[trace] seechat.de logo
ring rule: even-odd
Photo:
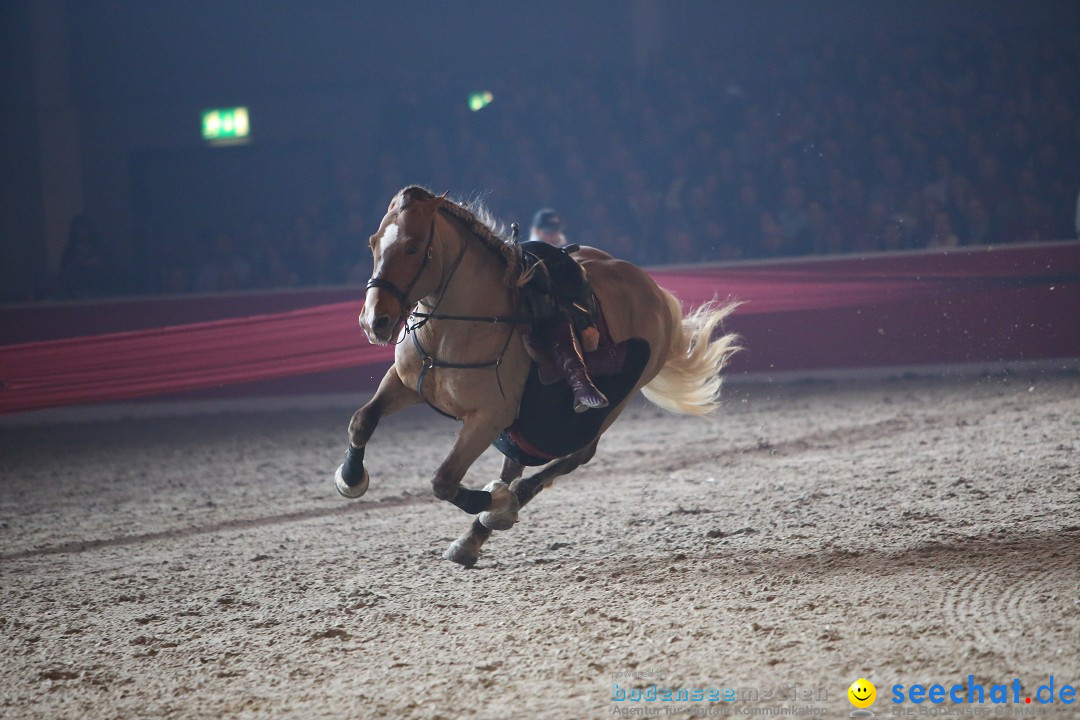
[[[1058,703],[1071,706],[1077,700],[1077,689],[1073,685],[1063,684],[1051,675],[1048,683],[1038,686],[1034,694],[1030,695],[1022,691],[1022,684],[1019,678],[1015,678],[1009,683],[993,684],[985,687],[976,681],[973,675],[968,675],[967,684],[957,683],[949,687],[939,684],[934,684],[928,687],[916,683],[906,688],[902,683],[892,686],[892,701],[896,706],[909,702],[917,706],[925,702],[937,706],[947,702],[958,704],[1030,705],[1034,703],[1040,705]]]

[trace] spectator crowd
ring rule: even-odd
[[[131,292],[200,292],[364,282],[371,271],[367,240],[396,190],[416,182],[440,191],[484,191],[496,215],[525,224],[539,206],[558,208],[571,242],[588,243],[645,266],[803,255],[952,247],[1075,238],[1080,169],[1080,41],[973,28],[902,39],[884,37],[848,46],[832,42],[794,46],[782,41],[760,52],[685,49],[644,71],[598,70],[586,75],[555,67],[545,77],[511,75],[493,80],[494,103],[475,114],[465,106],[427,108],[422,96],[405,93],[389,107],[380,151],[368,162],[339,164],[333,196],[307,199],[287,228],[257,221],[245,228],[221,228],[173,244],[199,252],[170,254],[160,243],[135,258],[114,258],[85,218],[74,223],[68,249],[45,294],[74,297]]]

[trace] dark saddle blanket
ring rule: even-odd
[[[622,403],[635,387],[650,357],[650,349],[646,340],[632,339],[616,344],[611,343],[601,318],[601,346],[594,352],[586,353],[586,361],[595,385],[610,399],[607,408],[589,410],[583,413],[575,413],[573,409],[573,393],[565,381],[544,385],[541,381],[538,366],[533,363],[526,385],[517,420],[499,436],[493,445],[507,457],[525,466],[538,466],[571,454],[587,446],[595,440],[609,414]]]

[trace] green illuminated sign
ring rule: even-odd
[[[234,107],[204,110],[202,114],[202,137],[212,144],[246,142],[249,136],[250,130],[248,111],[246,107]]]
[[[468,98],[468,103],[471,110],[475,112],[481,110],[493,101],[493,95],[490,91],[471,93]]]

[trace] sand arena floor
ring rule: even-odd
[[[728,387],[723,411],[714,422],[670,416],[641,402],[607,434],[593,463],[539,495],[513,530],[493,535],[476,569],[467,571],[440,558],[446,546],[468,526],[468,516],[429,495],[428,477],[450,444],[457,426],[420,407],[384,422],[368,449],[371,491],[359,502],[338,498],[330,477],[343,452],[348,411],[239,414],[0,430],[0,718],[608,718],[628,709],[721,714],[779,707],[812,707],[824,717],[848,717],[847,685],[862,676],[878,685],[877,717],[890,715],[892,685],[1022,682],[1025,697],[1045,682],[1080,683],[1080,376],[1051,374]],[[734,688],[739,700],[717,703],[615,702],[613,692],[647,691],[659,687]],[[491,451],[474,468],[467,483],[480,487],[497,473],[500,458]],[[1080,717],[1078,708],[1054,716]]]

